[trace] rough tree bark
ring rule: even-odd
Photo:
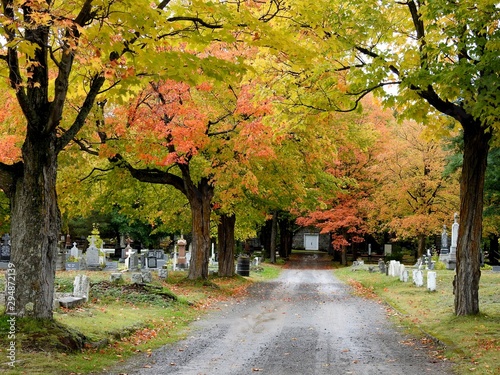
[[[22,5],[23,20],[31,24],[31,28],[22,28],[22,34],[16,34],[17,29],[4,29],[4,38],[11,42],[19,38],[23,39],[34,47],[34,52],[29,58],[30,64],[26,67],[22,66],[27,58],[26,53],[17,51],[18,43],[11,43],[2,59],[8,64],[10,86],[14,91],[26,121],[26,134],[22,149],[22,161],[10,166],[0,163],[0,187],[9,197],[12,211],[11,224],[11,261],[16,271],[15,312],[17,316],[28,316],[40,319],[53,319],[52,310],[56,261],[61,221],[56,192],[57,156],[82,128],[105,79],[98,74],[88,79],[87,95],[83,103],[74,106],[79,108],[77,115],[68,129],[62,129],[60,124],[69,88],[69,81],[74,59],[75,47],[79,41],[80,34],[78,27],[85,27],[96,14],[92,12],[92,1],[85,1],[76,17],[67,29],[59,31],[64,33],[63,43],[59,46],[60,54],[50,50],[50,26],[38,23],[30,17],[35,13],[29,3]],[[2,14],[14,24],[18,23],[17,7],[14,1],[4,0]],[[49,79],[49,61],[58,59],[52,73],[57,76],[53,84]]]
[[[417,258],[421,258],[425,253],[425,249],[426,239],[427,238],[425,234],[419,234],[417,237],[418,244],[417,247]]]
[[[11,198],[12,219],[11,232],[12,250],[10,262],[16,267],[16,283],[15,304],[17,315],[51,319],[54,288],[55,271],[61,220],[57,202],[56,189],[57,163],[56,143],[57,139],[55,133],[48,137],[37,137],[30,132],[22,149],[24,171],[15,177],[15,191]]]
[[[202,178],[196,187],[194,184],[189,184],[186,195],[190,205],[192,217],[192,252],[188,277],[190,279],[208,279],[208,267],[211,248],[210,229],[210,220],[212,200],[214,193],[214,188],[206,178]]]
[[[460,187],[460,222],[457,246],[457,261],[455,281],[455,315],[474,315],[479,313],[479,284],[481,272],[480,267],[480,247],[482,235],[482,224],[484,185],[489,147],[489,141],[491,137],[491,133],[485,131],[483,127],[476,121],[462,123],[464,130],[464,150],[462,172]]]
[[[232,277],[235,273],[234,257],[235,243],[235,238],[234,236],[236,219],[236,215],[230,215],[222,214],[218,226],[218,241],[219,245],[218,264],[218,275],[224,277]]]

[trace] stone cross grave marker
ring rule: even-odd
[[[139,261],[137,252],[133,251],[135,250],[131,248],[126,252],[127,257],[125,261],[126,267],[129,271],[137,271],[138,269],[138,265]]]
[[[86,254],[86,260],[87,266],[91,268],[94,267],[99,267],[100,264],[99,259],[99,250],[96,246],[95,244],[95,240],[92,236],[91,239],[90,244],[87,249]]]
[[[79,258],[79,250],[76,245],[78,244],[75,242],[73,242],[73,246],[70,250],[70,257],[77,259]]]

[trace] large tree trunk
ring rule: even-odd
[[[197,187],[191,186],[187,189],[187,197],[190,203],[192,218],[192,251],[188,276],[189,279],[208,279],[208,268],[211,249],[210,228],[211,202],[215,191],[206,178],[202,178]]]
[[[56,138],[55,133],[44,137],[28,134],[22,149],[23,164],[24,168],[21,174],[15,177],[14,191],[11,197],[12,215],[11,238],[11,262],[14,266],[16,271],[15,309],[17,316],[28,316],[52,319],[52,311],[58,238],[60,234],[60,213],[58,208],[56,192],[57,159],[56,146]]]
[[[219,276],[226,277],[230,277],[234,276],[235,272],[234,259],[235,239],[234,235],[236,219],[235,215],[229,215],[223,214],[220,218],[220,222],[218,226],[218,243],[219,241],[218,272]]]
[[[460,222],[457,247],[457,261],[455,281],[455,315],[473,315],[479,313],[479,284],[481,272],[480,267],[480,247],[482,232],[483,194],[490,134],[485,132],[483,128],[476,124],[464,125],[464,152],[460,191]]]
[[[277,234],[277,211],[273,211],[273,214],[271,224],[271,233],[270,254],[270,259],[271,263],[276,263],[276,254]]]
[[[279,220],[280,244],[279,254],[284,260],[290,256],[292,250],[293,234],[292,228],[293,222],[287,215]]]
[[[260,240],[263,247],[263,254],[264,259],[269,259],[270,257],[271,240],[272,224],[272,220],[266,220],[263,227],[261,228],[260,235]]]
[[[424,234],[419,234],[417,237],[418,244],[417,245],[417,258],[421,258],[424,254],[425,253],[426,235]]]

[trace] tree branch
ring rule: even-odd
[[[74,122],[68,130],[59,137],[57,152],[60,152],[71,140],[75,138],[77,134],[84,125],[86,119],[92,108],[96,98],[99,93],[101,88],[105,81],[105,77],[98,75],[93,77],[91,85],[90,90]]]
[[[151,183],[156,184],[171,185],[185,195],[187,194],[186,189],[182,178],[167,171],[163,171],[155,168],[138,169],[134,167],[119,154],[109,160],[116,165],[121,168],[127,169],[133,178],[137,179],[138,181]]]

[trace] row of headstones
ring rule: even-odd
[[[389,276],[394,277],[399,277],[400,281],[404,282],[408,282],[409,278],[409,273],[405,265],[399,262],[400,261],[391,260],[386,267],[385,263],[383,261],[379,261],[379,268],[381,272],[385,273]],[[413,283],[418,287],[422,287],[424,284],[424,273],[420,266],[417,268],[412,270],[412,275]],[[430,291],[436,291],[436,272],[428,270],[427,275],[427,289]]]
[[[146,253],[139,255],[137,251],[133,249],[129,245],[122,251],[122,256],[127,256],[123,261],[125,262],[127,270],[135,271],[139,269],[139,264],[141,264],[141,268],[151,268],[153,269],[162,268],[168,259],[168,255],[164,254],[163,250],[148,250]],[[76,247],[76,243],[73,243],[73,247],[69,251],[67,255],[72,259],[84,264],[83,268],[95,269],[99,267],[106,266],[106,249],[98,249],[92,241],[87,250],[84,258],[82,250],[81,250]]]
[[[78,274],[75,278],[73,285],[73,293],[69,296],[63,297],[55,300],[55,307],[61,306],[67,308],[74,308],[84,303],[88,302],[90,293],[90,282],[89,277],[83,274]],[[139,273],[131,273],[131,282],[136,284],[151,283],[153,279],[152,271],[148,270],[144,270]],[[123,273],[111,273],[110,277],[110,281],[115,283],[123,280]],[[166,269],[157,269],[159,279],[167,279],[168,274]]]

